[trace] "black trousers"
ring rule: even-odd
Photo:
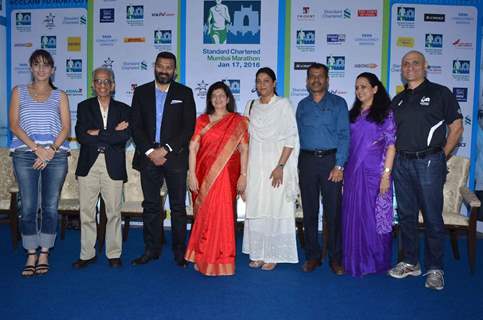
[[[328,242],[329,259],[340,264],[342,256],[341,225],[341,219],[340,215],[341,207],[341,194],[342,182],[335,183],[328,180],[330,172],[335,167],[335,154],[320,157],[309,154],[300,153],[298,165],[299,171],[299,180],[301,195],[303,214],[305,249],[305,256],[307,260],[321,258],[321,248],[318,238],[318,219],[320,194],[322,194],[323,213],[327,219],[328,230],[324,230],[324,232],[329,232],[329,244]]]
[[[176,259],[183,259],[186,247],[185,243],[186,237],[186,226],[187,222],[185,202],[186,200],[186,187],[187,169],[169,169],[163,166],[158,167],[149,162],[145,167],[141,169],[141,185],[144,197],[143,205],[143,230],[145,249],[145,254],[159,255],[161,252],[161,228],[163,221],[166,217],[164,211],[161,207],[160,190],[164,180],[166,181],[171,212],[172,240],[172,248]],[[161,212],[164,212],[162,217]]]

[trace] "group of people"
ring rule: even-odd
[[[233,275],[235,271],[235,202],[239,195],[246,203],[242,252],[249,255],[251,268],[274,270],[278,263],[298,263],[294,216],[296,199],[300,196],[303,213],[305,262],[302,271],[311,272],[321,265],[321,249],[318,230],[320,198],[327,223],[329,264],[335,274],[363,275],[384,272],[395,278],[421,275],[418,259],[418,214],[421,209],[425,223],[425,249],[426,287],[439,290],[444,288],[443,267],[443,188],[446,172],[446,162],[462,133],[461,112],[457,101],[447,87],[426,80],[427,63],[423,53],[411,50],[402,59],[402,76],[406,83],[405,89],[391,100],[379,79],[372,73],[362,72],[355,81],[355,100],[350,111],[343,98],[329,92],[329,71],[326,65],[314,63],[307,69],[308,96],[300,101],[295,111],[289,99],[276,95],[276,74],[267,66],[258,70],[255,77],[258,98],[247,102],[243,115],[236,112],[235,100],[228,86],[220,80],[208,88],[205,112],[197,118],[192,90],[176,81],[176,57],[170,52],[159,52],[154,65],[155,80],[135,88],[131,107],[113,99],[115,81],[112,69],[100,67],[93,72],[93,86],[96,96],[78,104],[75,132],[81,147],[76,173],[79,185],[81,232],[81,257],[72,264],[76,268],[83,268],[96,261],[96,205],[100,194],[107,207],[106,254],[111,267],[120,267],[122,247],[121,227],[122,185],[127,180],[125,157],[126,142],[132,137],[136,148],[132,166],[140,171],[142,192],[144,252],[130,264],[142,265],[159,258],[162,248],[164,211],[161,207],[160,188],[166,182],[171,212],[172,247],[175,263],[183,268],[190,262],[204,276]],[[37,49],[30,58],[33,83],[14,87],[10,107],[10,124],[14,136],[11,146],[15,173],[20,187],[22,237],[28,258],[21,274],[26,277],[49,272],[48,255],[55,240],[59,194],[67,169],[68,142],[70,118],[67,96],[51,83],[55,63],[47,51]],[[403,258],[391,269],[393,213],[393,181],[397,200]],[[186,192],[188,186],[191,192],[195,220],[187,243]],[[36,217],[41,212],[40,226]]]

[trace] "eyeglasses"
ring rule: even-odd
[[[113,82],[112,80],[108,79],[94,79],[94,83],[97,85],[102,86],[100,85],[110,86]]]

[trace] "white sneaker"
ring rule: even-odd
[[[401,279],[406,277],[410,275],[413,276],[417,276],[421,275],[421,271],[419,263],[415,265],[410,264],[405,262],[399,262],[397,265],[388,271],[388,275],[389,275],[394,278]]]
[[[426,277],[425,287],[428,288],[436,290],[442,290],[444,287],[444,276],[443,278],[444,273],[442,270],[436,269],[432,269],[434,270],[430,270],[423,275],[427,276],[427,279]]]

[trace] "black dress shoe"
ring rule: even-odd
[[[79,259],[72,264],[73,267],[77,269],[79,269],[83,268],[96,261],[96,256],[93,257],[93,258],[85,260],[81,259]]]
[[[181,259],[175,259],[176,265],[184,268],[185,267],[186,267],[188,263],[184,258],[179,258]]]
[[[339,263],[335,261],[331,261],[330,263],[330,267],[335,274],[341,276],[339,275],[344,275],[344,270],[343,266]]]
[[[305,262],[303,266],[303,271],[306,272],[312,272],[316,269],[315,268],[321,265],[321,260],[319,259],[310,259],[306,261]]]
[[[138,265],[142,265],[147,263],[151,261],[151,260],[155,260],[159,259],[159,255],[155,255],[149,254],[151,255],[145,254],[143,254],[143,255],[131,261],[131,264],[135,266]]]
[[[110,267],[117,268],[122,266],[122,262],[120,258],[111,258],[113,259],[108,259]]]

